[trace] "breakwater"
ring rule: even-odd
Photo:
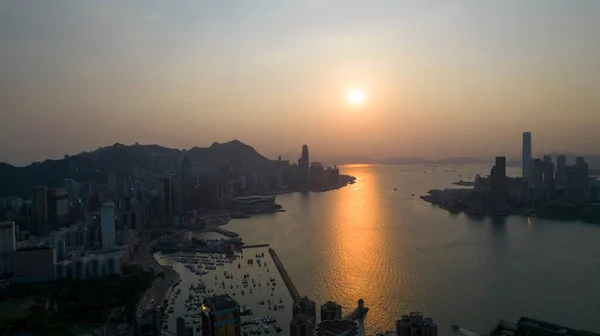
[[[241,246],[242,249],[259,248],[264,247],[268,247],[271,245],[267,244],[255,244],[253,245],[245,245]]]
[[[236,233],[228,230],[216,227],[213,230],[218,233],[219,233],[228,237],[235,238],[239,237],[239,234]]]
[[[294,302],[299,302],[301,298],[291,279],[288,274],[279,258],[276,253],[274,249],[269,248],[269,252],[288,290]]]

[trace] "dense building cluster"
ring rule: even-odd
[[[450,210],[489,214],[532,214],[569,219],[579,219],[591,221],[600,221],[600,181],[590,177],[590,169],[584,157],[576,157],[574,164],[568,164],[566,155],[557,155],[555,164],[552,156],[547,155],[542,158],[531,158],[531,149],[532,133],[524,132],[523,140],[522,175],[517,177],[508,177],[507,172],[507,162],[506,157],[496,157],[489,176],[485,177],[477,175],[473,182],[474,189],[454,189],[442,191],[434,190],[424,199],[441,205]]]

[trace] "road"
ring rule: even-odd
[[[167,267],[162,266],[157,262],[152,253],[151,249],[156,240],[150,241],[141,241],[136,254],[135,254],[133,259],[144,267],[144,269],[151,271],[157,275],[161,274],[165,277],[157,277],[153,282],[151,286],[142,297],[138,303],[136,311],[139,313],[144,309],[153,304],[156,305],[162,305],[165,299],[165,295],[172,286],[178,281],[179,281],[178,274]]]
[[[110,315],[104,328],[104,332],[103,335],[106,336],[113,336],[117,335],[117,334],[116,330],[118,325],[122,322],[121,318],[123,314],[123,311],[124,307],[120,307],[113,310]]]

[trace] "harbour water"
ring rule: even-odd
[[[343,314],[351,312],[360,297],[370,309],[365,325],[367,335],[392,329],[398,316],[418,309],[438,322],[441,336],[451,334],[450,323],[456,323],[476,332],[488,333],[500,319],[515,321],[522,315],[600,332],[600,226],[586,223],[522,217],[491,218],[449,213],[417,198],[431,189],[456,188],[452,181],[473,179],[476,173],[489,174],[489,167],[413,166],[358,166],[343,166],[340,172],[358,177],[355,184],[329,192],[284,194],[277,199],[287,212],[254,216],[249,219],[235,219],[223,228],[239,233],[247,244],[269,243],[277,252],[300,294],[310,296],[318,305],[333,299],[344,307]],[[518,172],[509,170],[507,174],[516,176]]]
[[[280,335],[289,335],[289,318],[292,314],[292,299],[268,252],[268,248],[252,248],[243,250],[239,257],[231,262],[225,262],[221,265],[216,264],[214,270],[207,269],[205,266],[199,269],[209,273],[201,275],[197,275],[184,265],[189,264],[197,265],[199,262],[182,262],[180,256],[194,258],[194,254],[164,254],[156,256],[160,264],[173,265],[174,269],[181,275],[181,282],[171,295],[167,309],[174,308],[165,322],[169,331],[176,332],[176,317],[184,317],[194,329],[194,335],[202,334],[195,329],[201,325],[201,317],[193,317],[194,313],[200,312],[200,304],[189,305],[192,309],[186,308],[186,301],[190,294],[199,298],[208,297],[213,295],[228,294],[237,301],[239,305],[254,310],[252,315],[242,316],[242,321],[250,321],[256,318],[271,316],[275,318],[277,324],[282,328]],[[261,322],[257,325],[249,325],[241,328],[248,330],[261,327],[261,333],[265,336],[264,327],[269,328],[269,334],[277,334],[273,325]],[[210,293],[196,292],[190,288],[191,284],[196,288],[200,279],[208,291],[214,291]],[[202,236],[209,239],[222,238],[212,233],[203,233]],[[248,276],[244,287],[244,273]],[[247,259],[252,259],[254,263],[248,264]],[[262,261],[259,268],[257,260]],[[264,300],[264,305],[258,302]],[[176,289],[180,290],[178,295]],[[256,257],[257,253],[261,257]],[[224,274],[232,276],[228,277]]]

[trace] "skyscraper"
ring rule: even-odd
[[[182,159],[181,168],[181,188],[184,189],[194,188],[196,184],[194,180],[195,180],[193,173],[193,168],[192,164],[187,155],[187,151],[184,151],[184,158]]]
[[[240,311],[238,303],[228,295],[224,294],[211,297],[205,298],[202,307],[201,318],[202,316],[202,335],[205,336],[229,335],[234,336],[241,336],[241,328]]]
[[[110,202],[102,203],[101,210],[101,227],[102,249],[108,251],[116,249],[116,238],[115,211],[115,207],[114,203]]]
[[[339,305],[332,301],[327,302],[321,306],[321,321],[336,320],[340,320],[342,317],[342,309],[341,305]]]
[[[31,226],[29,230],[31,234],[36,236],[40,236],[44,234],[44,227],[47,223],[48,219],[47,194],[48,188],[45,186],[37,186],[33,188],[33,195],[32,199],[33,213]]]
[[[492,201],[494,206],[501,206],[505,204],[507,195],[506,167],[506,157],[496,157],[495,161],[495,165],[491,168],[491,191]]]
[[[422,313],[418,312],[411,312],[410,315],[404,315],[401,319],[396,321],[396,335],[401,336],[423,336],[421,335],[437,336],[438,332],[438,327],[436,323],[430,318],[423,318]]]
[[[117,178],[115,173],[113,172],[108,175],[107,187],[109,195],[112,197],[116,197],[117,195]]]
[[[165,177],[163,180],[164,207],[166,217],[173,217],[175,210],[175,189],[172,177]]]
[[[524,180],[531,182],[531,174],[532,166],[531,168],[532,156],[532,145],[531,132],[524,132],[522,142],[522,176]]]
[[[310,164],[308,146],[303,144],[302,151],[302,155],[299,160],[298,165],[298,179],[299,187],[303,190],[308,190],[310,183],[310,175],[309,166]]]
[[[535,188],[539,188],[543,186],[544,176],[544,165],[541,159],[534,159],[533,164],[533,176],[531,177],[533,181],[532,181]]]
[[[15,251],[16,247],[16,241],[15,222],[5,222],[0,224],[0,274],[10,271],[9,262],[10,254]]]
[[[552,157],[548,155],[543,157],[543,167],[544,165],[543,172],[544,184],[546,188],[553,188],[555,179],[554,172],[554,164],[552,161]]]
[[[566,156],[564,155],[561,155],[557,156],[557,164],[556,169],[555,180],[556,184],[560,185],[564,185],[565,181],[566,165],[567,167],[566,160]]]

